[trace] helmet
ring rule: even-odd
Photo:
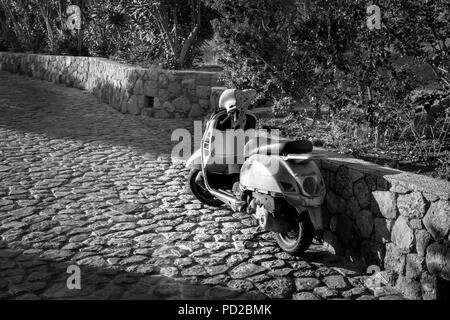
[[[251,89],[250,90],[246,90],[228,89],[223,92],[220,98],[219,103],[219,109],[225,109],[228,114],[236,110],[242,111],[250,106],[251,102],[256,96],[256,91]]]

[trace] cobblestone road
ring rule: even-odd
[[[314,247],[301,259],[282,253],[268,234],[244,246],[244,241],[251,239],[255,226],[252,220],[240,213],[233,213],[225,208],[218,210],[202,205],[191,197],[185,188],[186,172],[182,166],[171,162],[169,155],[171,149],[170,136],[174,129],[192,126],[192,120],[145,120],[120,114],[106,105],[100,104],[89,94],[75,89],[5,73],[0,74],[0,299],[52,299],[56,298],[95,299],[121,298],[144,299],[247,299],[270,298],[297,299],[374,299],[363,284],[364,278],[349,262]],[[74,264],[81,265],[81,290],[67,290],[67,267]]]

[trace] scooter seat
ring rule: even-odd
[[[298,154],[302,154],[311,153],[313,150],[313,145],[311,141],[307,140],[299,140],[279,139],[274,143],[265,143],[261,141],[258,142],[258,138],[254,138],[249,141],[245,146],[244,152],[246,157],[252,156],[256,154],[265,155],[277,155]]]

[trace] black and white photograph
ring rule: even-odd
[[[300,310],[309,301],[344,300],[358,306],[358,301],[450,301],[450,0],[0,0],[0,300],[135,300],[152,302],[162,313],[184,319],[269,318],[282,315],[277,302],[288,302],[292,310]]]

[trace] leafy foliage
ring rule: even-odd
[[[365,107],[364,114],[369,113],[367,121],[384,123],[388,119],[380,117],[379,104],[383,108],[387,104],[396,109],[416,83],[411,69],[395,63],[399,56],[409,55],[416,61],[429,62],[437,70],[441,70],[448,58],[448,46],[444,44],[450,32],[448,3],[444,0],[426,1],[378,0],[383,17],[381,30],[372,31],[367,26],[366,1],[292,0],[285,1],[253,0],[248,1],[210,0],[208,4],[222,14],[213,24],[221,39],[223,58],[229,83],[242,87],[254,87],[271,96],[289,95],[298,100],[310,95],[320,100],[336,102],[337,109],[342,108],[342,99],[357,100],[356,104]],[[391,101],[386,102],[386,95]]]
[[[382,13],[381,29],[370,30],[367,25],[367,1],[293,0],[284,1],[254,0],[242,1],[220,0],[210,0],[208,4],[222,14],[213,24],[221,42],[222,61],[225,66],[227,84],[231,86],[256,88],[272,104],[275,115],[291,112],[292,105],[300,105],[320,116],[319,110],[326,110],[335,141],[339,146],[355,152],[386,149],[394,140],[414,147],[405,156],[418,155],[421,160],[436,166],[437,155],[446,148],[448,136],[442,133],[446,132],[442,110],[449,107],[441,104],[440,113],[428,114],[425,118],[426,131],[418,130],[416,107],[423,104],[426,110],[448,96],[450,89],[449,75],[450,57],[450,8],[447,0],[380,0],[376,2]],[[443,95],[424,95],[422,100],[410,100],[412,90],[431,84]],[[432,70],[434,83],[424,81],[418,66],[423,66]],[[290,97],[298,103],[283,103]]]
[[[71,3],[80,6],[82,10],[83,28],[80,36],[67,31],[65,10],[71,1],[66,0],[25,1],[20,0],[0,0],[0,7],[0,27],[0,38],[11,50],[20,51],[46,52],[54,54],[81,54],[116,58],[130,63],[149,64],[159,64],[165,67],[179,68],[190,67],[199,55],[203,44],[214,36],[210,22],[214,14],[212,10],[204,6],[201,0],[167,0],[155,1],[135,0],[131,1],[119,0],[78,0]]]

